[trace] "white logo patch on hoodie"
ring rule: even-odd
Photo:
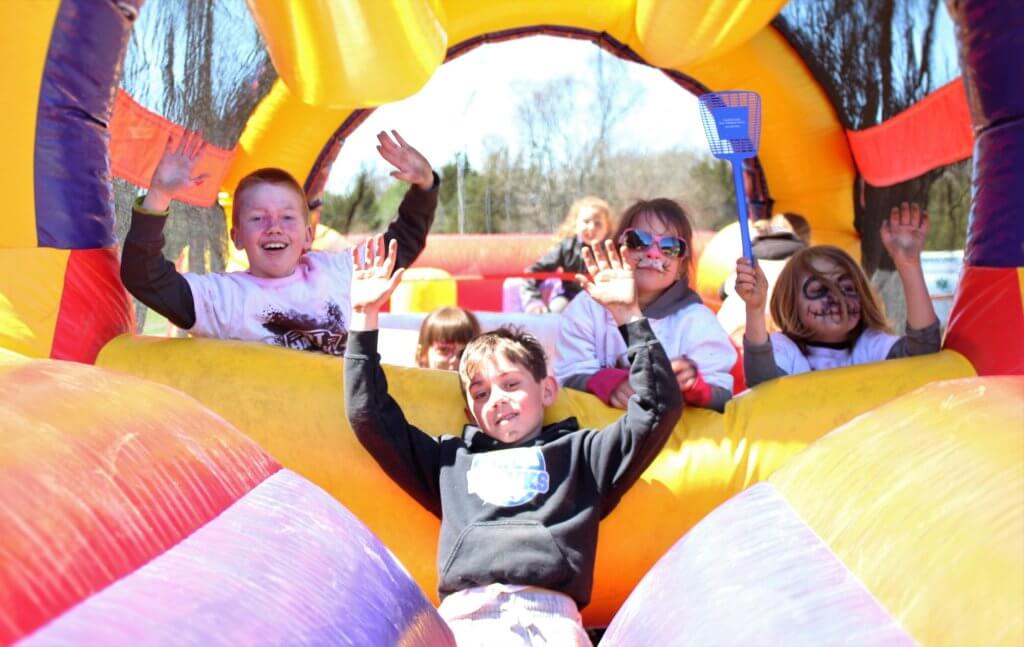
[[[469,494],[475,494],[486,503],[501,507],[513,507],[529,502],[538,494],[546,493],[549,488],[549,477],[541,447],[524,447],[495,451],[474,455],[471,467],[467,474],[467,485]]]

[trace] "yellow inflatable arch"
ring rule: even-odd
[[[792,210],[808,215],[817,243],[837,244],[859,255],[853,223],[853,187],[855,172],[844,131],[830,102],[798,54],[769,22],[786,2],[782,0],[746,1],[605,0],[601,2],[529,0],[484,3],[467,0],[415,0],[407,3],[312,0],[300,3],[254,0],[249,4],[265,38],[280,79],[251,117],[239,143],[240,151],[223,184],[229,193],[242,176],[261,166],[282,166],[301,179],[322,171],[338,150],[330,145],[360,123],[366,109],[415,94],[447,57],[463,52],[467,44],[536,33],[562,33],[603,43],[635,59],[687,76],[710,90],[749,89],[762,94],[764,114],[759,158],[778,210]]]

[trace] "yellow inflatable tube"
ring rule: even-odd
[[[834,425],[929,381],[973,374],[967,362],[953,352],[945,352],[932,357],[838,371],[823,380],[815,376],[799,376],[740,398],[729,406],[725,415],[689,408],[662,453],[601,527],[593,599],[583,614],[590,624],[607,623],[638,580],[677,539],[719,504],[769,473]],[[357,442],[346,422],[342,392],[343,366],[340,359],[255,344],[197,339],[165,339],[122,336],[105,346],[96,364],[130,373],[188,392],[243,431],[283,464],[323,487],[366,523],[399,558],[427,594],[436,596],[436,556],[439,522],[393,484]],[[456,433],[466,421],[456,374],[387,366],[391,392],[413,423],[431,434]],[[547,415],[549,421],[575,415],[585,426],[603,426],[622,413],[604,406],[591,395],[565,389]],[[815,414],[793,415],[792,403],[815,402]]]
[[[276,70],[289,89],[306,104],[327,107],[374,106],[404,98],[418,91],[445,59],[447,43],[443,11],[438,0],[374,0],[370,1],[340,0],[304,0],[300,2],[282,2],[278,0],[249,0],[248,6],[263,35]]]
[[[4,80],[4,99],[1,103],[5,126],[4,153],[0,158],[0,175],[3,179],[5,225],[0,236],[0,248],[33,248],[37,246],[34,167],[37,131],[36,126],[40,90],[52,32],[59,2],[1,2],[0,7],[0,24],[18,27],[5,30],[5,37],[0,39],[0,74]]]
[[[648,62],[659,67],[678,68],[715,58],[743,43],[769,23],[788,0],[637,0],[636,19],[636,30]],[[681,24],[690,27],[686,39],[679,38],[678,28]]]

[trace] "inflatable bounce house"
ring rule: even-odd
[[[895,134],[922,127],[918,116],[952,104],[949,131],[965,132],[974,157],[972,214],[963,274],[940,354],[774,380],[731,401],[724,414],[688,409],[659,457],[601,527],[592,603],[582,611],[588,625],[608,628],[603,645],[1021,645],[1024,641],[1024,214],[1017,192],[1024,181],[1024,8],[996,0],[949,0],[959,39],[963,82],[905,113],[886,132],[845,134],[828,99],[774,18],[785,0],[492,0],[248,0],[280,79],[250,117],[236,151],[209,151],[203,161],[220,179],[209,193],[179,197],[206,205],[257,166],[284,166],[315,195],[345,137],[373,107],[413,94],[442,63],[486,42],[544,33],[589,40],[627,59],[655,66],[695,93],[742,88],[759,92],[766,108],[758,163],[779,209],[810,214],[816,239],[855,250],[853,182],[873,147],[902,169],[928,163],[904,159]],[[134,105],[116,86],[140,0],[5,0],[0,6],[5,129],[2,182],[7,221],[0,243],[0,644],[242,644],[445,645],[452,639],[437,613],[435,558],[439,522],[391,483],[357,443],[345,421],[339,360],[266,346],[211,340],[133,336],[130,302],[118,278],[110,175],[147,178],[145,169],[123,167],[117,148],[131,138],[160,142],[181,129]],[[389,366],[391,388],[414,424],[433,433],[449,432],[465,419],[455,376]],[[587,394],[565,391],[549,417],[576,416],[586,425],[604,424],[618,415]],[[955,160],[937,131],[931,163]]]

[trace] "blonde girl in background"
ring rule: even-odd
[[[557,233],[559,242],[534,263],[525,269],[526,272],[551,272],[560,270],[571,274],[587,273],[582,254],[583,247],[603,243],[613,231],[613,216],[609,204],[598,197],[588,196],[577,200],[573,203]],[[541,295],[541,280],[531,279],[525,281],[521,289],[521,301],[525,312],[531,314],[560,313],[581,290],[579,284],[570,280],[562,282],[562,293],[545,303]]]

